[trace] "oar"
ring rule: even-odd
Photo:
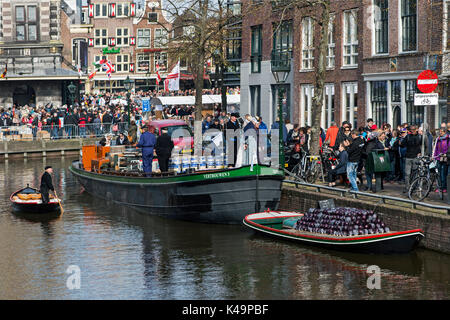
[[[61,216],[63,215],[64,211],[64,209],[63,208],[60,200],[56,193],[56,189],[55,191],[55,195],[58,201],[60,208],[61,212]]]

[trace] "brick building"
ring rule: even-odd
[[[424,106],[414,106],[414,94],[417,90],[415,80],[422,70],[431,69],[441,74],[443,43],[443,38],[446,34],[443,29],[444,13],[443,1],[411,0],[353,0],[347,1],[331,0],[331,11],[332,15],[328,40],[327,68],[321,126],[327,128],[332,120],[339,124],[346,119],[355,127],[364,126],[367,118],[373,117],[378,127],[387,122],[394,126],[404,122],[420,124],[424,121]],[[274,123],[277,113],[277,85],[271,73],[271,52],[279,50],[289,51],[292,55],[291,72],[284,86],[286,90],[284,109],[284,118],[303,126],[311,124],[311,109],[315,77],[313,67],[316,61],[319,33],[307,8],[300,12],[287,12],[281,24],[276,2],[247,0],[243,2],[243,9],[250,13],[243,16],[242,29],[241,100],[241,113],[260,114],[267,123]],[[447,102],[446,77],[441,75],[441,84],[438,90],[441,99],[439,108],[429,108],[427,123],[434,127],[447,117]]]
[[[0,105],[11,106],[15,103],[21,105],[44,105],[51,102],[57,106],[67,102],[65,95],[67,85],[78,78],[78,73],[63,67],[60,8],[62,2],[58,0],[35,0],[29,1],[17,0],[13,1],[3,0],[0,4],[0,67],[2,71],[7,67],[7,75],[5,79],[0,79]]]
[[[419,93],[416,83],[418,75],[424,70],[429,69],[433,70],[440,75],[442,71],[443,31],[444,14],[443,9],[443,1],[405,0],[364,0],[364,17],[366,22],[363,26],[362,32],[366,35],[363,39],[362,75],[366,92],[365,98],[366,116],[373,118],[378,125],[387,122],[394,126],[406,122],[420,125],[425,121],[432,128],[438,127],[440,122],[447,118],[447,97],[445,81],[441,76],[441,84],[436,91],[440,94],[439,106],[428,107],[426,120],[424,106],[414,106],[414,93]]]

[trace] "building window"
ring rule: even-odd
[[[308,85],[302,85],[301,88],[301,94],[300,115],[300,122],[302,127],[311,125],[312,120],[312,115],[311,110],[312,112],[312,101],[314,94],[314,86],[310,84],[306,84]]]
[[[417,0],[401,0],[401,21],[402,25],[401,29],[402,35],[401,37],[402,41],[402,51],[404,52],[413,51],[417,50]]]
[[[105,3],[101,4],[96,4],[95,7],[95,15],[94,13],[95,18],[106,18],[108,15],[107,4]]]
[[[157,23],[158,21],[158,14],[154,12],[150,12],[149,14],[148,12],[148,23]]]
[[[381,128],[383,124],[388,123],[387,108],[387,81],[375,81],[371,83],[371,97],[372,113],[375,124],[380,128]]]
[[[138,29],[137,32],[137,47],[139,48],[146,47],[150,47],[151,43],[151,29]]]
[[[158,62],[159,66],[160,72],[164,72],[167,70],[168,62],[167,57],[167,53],[165,52],[156,52],[154,56],[154,67],[153,69],[156,73],[156,65]]]
[[[313,68],[314,54],[314,38],[313,40],[314,27],[313,20],[309,17],[305,17],[302,22],[302,70],[310,70]]]
[[[343,83],[342,87],[343,101],[343,120],[347,120],[352,124],[352,128],[357,128],[357,123],[358,101],[357,103],[358,95],[358,88],[357,83]]]
[[[116,45],[119,46],[128,46],[129,42],[129,37],[128,28],[117,28],[116,31]]]
[[[101,56],[94,56],[94,60],[96,64],[97,63],[102,60],[108,60],[108,57],[105,55]],[[102,69],[104,68],[100,68],[98,72],[104,72],[106,71]]]
[[[388,0],[374,0],[374,22],[375,44],[375,54],[381,54],[388,53],[388,17],[389,11],[388,4]]]
[[[325,87],[325,114],[323,115],[325,119],[325,123],[323,124],[324,128],[328,128],[332,125],[330,123],[335,121],[335,93],[334,84],[326,84]]]
[[[150,54],[146,53],[141,53],[137,54],[137,72],[146,72],[150,73],[151,70],[150,69],[151,58]]]
[[[326,58],[327,68],[331,69],[335,67],[335,41],[334,37],[335,29],[335,15],[331,13],[330,18],[328,34],[328,45],[327,54]]]
[[[127,3],[118,3],[117,6],[117,17],[128,17],[129,15],[129,4]]]
[[[358,42],[357,31],[358,33],[357,26],[357,10],[352,10],[344,12],[344,30],[343,61],[343,66],[357,66],[358,62]]]
[[[37,14],[37,6],[16,6],[15,9],[16,36],[16,41],[38,41],[38,30],[37,23],[38,19]]]
[[[281,25],[275,24],[274,27],[273,46],[273,50],[280,52],[292,52],[293,43],[292,38],[292,22],[290,21],[285,21],[280,24]]]
[[[157,48],[165,47],[167,45],[168,41],[168,34],[167,30],[163,29],[155,29],[155,40],[154,47]]]
[[[416,83],[416,80],[405,80],[405,95],[407,119],[408,124],[419,125],[423,124],[424,118],[424,106],[414,106],[414,94],[419,92],[418,91]]]
[[[391,101],[394,102],[400,103],[401,101],[401,80],[393,80],[395,81],[391,81]]]
[[[107,46],[108,40],[107,33],[107,29],[95,29],[94,34],[94,46],[97,47],[103,46]]]
[[[256,26],[251,28],[252,35],[251,33],[252,38],[251,39],[251,72],[253,73],[257,73],[261,72],[262,49],[262,38],[261,36],[262,26]]]
[[[250,86],[250,94],[251,104],[251,108],[250,112],[252,116],[260,116],[261,114],[261,86],[257,85],[258,86]]]
[[[127,55],[117,55],[116,58],[116,64],[115,68],[116,72],[128,72],[129,68],[129,56]]]

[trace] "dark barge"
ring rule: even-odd
[[[266,165],[257,165],[207,171],[165,176],[157,175],[150,177],[127,175],[104,171],[100,173],[84,170],[80,161],[74,161],[69,169],[88,193],[105,200],[132,207],[141,212],[172,218],[197,222],[229,224],[240,224],[246,215],[262,210],[277,210],[281,194],[281,185],[284,178],[283,172]]]

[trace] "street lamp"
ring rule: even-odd
[[[77,88],[72,82],[67,86],[67,90],[69,91],[69,95],[71,102],[72,107],[74,103],[74,96]]]
[[[130,99],[130,91],[133,85],[134,81],[129,78],[129,76],[128,75],[125,81],[124,79],[124,86],[127,91],[127,100],[128,118],[128,127],[130,124],[130,118],[131,120],[130,113],[130,104],[131,100]]]
[[[272,51],[271,68],[272,73],[275,79],[278,86],[278,99],[279,111],[278,109],[279,117],[279,160],[281,169],[284,169],[285,165],[284,145],[283,140],[283,104],[284,88],[281,87],[281,84],[285,83],[288,77],[291,67],[291,53],[287,51],[276,51]]]

